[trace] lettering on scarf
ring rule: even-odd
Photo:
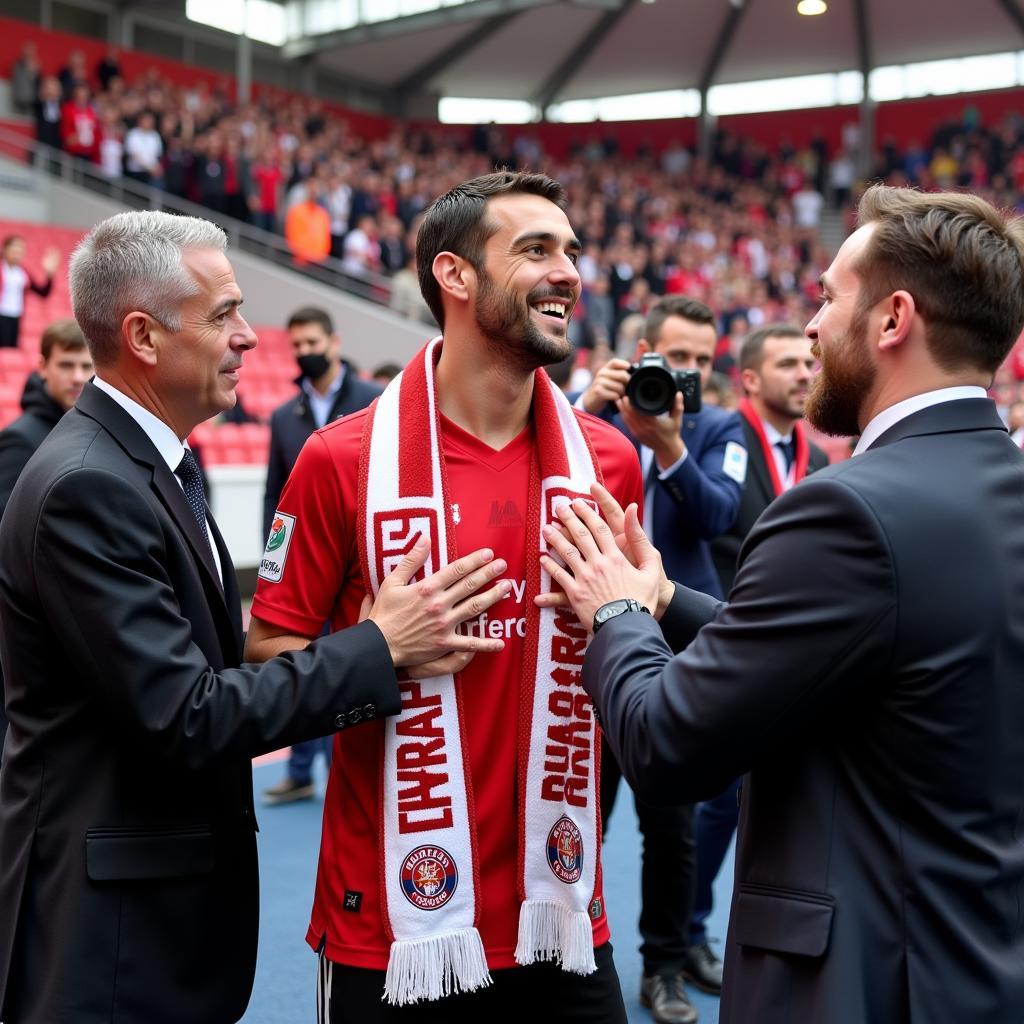
[[[592,710],[589,698],[581,688],[580,679],[588,633],[571,613],[563,611],[555,615],[551,643],[550,660],[554,666],[550,678],[554,685],[549,694],[548,708],[553,720],[548,724],[541,797],[546,800],[582,808],[587,807],[592,753]]]
[[[445,734],[442,722],[442,701],[440,695],[425,695],[419,682],[410,680],[399,683],[402,711],[395,727],[399,742],[396,755],[398,790],[398,811],[399,833],[406,834],[453,827],[453,818]]]

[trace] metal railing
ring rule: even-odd
[[[391,279],[379,274],[356,275],[347,270],[340,260],[330,257],[316,264],[296,260],[283,237],[210,209],[168,192],[129,178],[109,178],[94,164],[0,126],[0,154],[23,160],[37,172],[88,190],[112,200],[129,209],[157,210],[199,217],[215,222],[225,230],[231,248],[265,259],[349,294],[380,305],[388,305],[391,292]]]

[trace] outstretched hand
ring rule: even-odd
[[[560,587],[585,628],[592,628],[595,613],[603,604],[630,597],[651,610],[657,608],[664,578],[660,555],[647,539],[640,525],[635,503],[627,507],[623,520],[624,545],[621,550],[609,525],[581,499],[559,507],[558,514],[566,530],[545,525],[544,534],[551,551],[558,555],[564,565],[559,565],[550,555],[541,554],[541,563],[556,585]],[[634,566],[626,556],[627,549],[637,561]]]
[[[477,617],[511,593],[511,582],[506,579],[492,582],[507,569],[504,559],[494,559],[492,550],[483,549],[459,558],[424,580],[411,582],[425,562],[430,550],[430,539],[421,536],[399,564],[381,584],[377,596],[365,617],[373,620],[384,636],[396,667],[423,666],[410,674],[420,677],[458,671],[477,653],[494,653],[503,649],[504,643],[499,639],[470,636],[457,632],[457,627],[463,622]]]
[[[598,505],[603,519],[614,538],[615,544],[632,566],[637,567],[640,563],[641,551],[647,548],[654,550],[640,528],[639,535],[640,549],[632,542],[626,531],[626,513],[609,491],[598,482],[591,485],[591,493]],[[660,619],[671,600],[675,589],[673,584],[668,578],[659,564],[660,573],[657,604],[647,605],[656,618]],[[554,590],[535,596],[535,603],[541,607],[567,607],[572,604],[564,590]],[[571,533],[563,526],[559,532],[571,543]],[[588,628],[592,624],[581,619]]]

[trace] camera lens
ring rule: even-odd
[[[646,415],[659,415],[671,409],[674,403],[676,390],[675,380],[669,372],[659,367],[642,367],[634,373],[627,387],[627,396],[637,412]]]

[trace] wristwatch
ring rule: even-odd
[[[650,614],[649,609],[641,605],[635,599],[619,599],[607,603],[598,608],[594,617],[592,632],[596,635],[600,628],[608,621],[626,612],[632,611]]]

